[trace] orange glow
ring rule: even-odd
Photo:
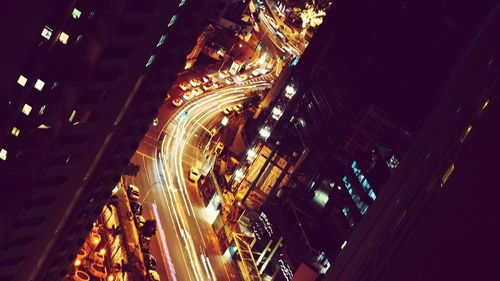
[[[114,276],[115,275],[109,275],[107,279],[109,281],[113,281],[115,279]]]
[[[106,253],[106,249],[102,248],[99,252],[101,255],[105,255]]]
[[[95,245],[99,244],[100,240],[99,238],[95,237],[94,239],[93,237],[92,243]]]
[[[81,265],[81,260],[80,259],[76,259],[74,262],[74,266],[77,267]]]

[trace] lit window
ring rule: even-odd
[[[2,148],[0,151],[0,159],[5,160],[7,159],[7,152],[8,154],[7,150],[6,150]]]
[[[72,12],[72,16],[75,20],[76,19],[80,18],[81,14],[81,11],[75,8],[74,8]]]
[[[69,37],[69,35],[64,32],[61,32],[59,36],[59,41],[64,44],[67,44]]]
[[[147,63],[146,66],[147,67],[153,63],[155,58],[155,55],[151,55],[149,58]]]
[[[50,39],[53,32],[53,31],[50,27],[46,26],[45,26],[41,33],[42,37],[46,38],[48,40]]]
[[[177,15],[174,15],[171,19],[168,25],[168,27],[171,27],[175,22],[177,18]]]
[[[184,5],[186,1],[185,0],[181,0],[179,4],[179,8],[180,7]]]
[[[20,75],[17,81],[18,84],[24,87],[25,86],[27,82],[27,78],[25,76],[21,75]]]
[[[36,84],[35,82],[34,88],[38,90],[38,91],[42,91],[43,88],[45,84],[45,82],[39,79],[37,79]]]
[[[20,131],[18,128],[14,127],[13,127],[11,131],[11,134],[17,137],[18,135],[19,137]]]
[[[25,103],[22,109],[22,113],[26,115],[27,116],[29,116],[30,112],[31,112],[32,108],[30,105],[26,104]]]
[[[45,114],[44,113],[46,106],[47,105],[44,105],[42,106],[41,107],[38,113],[39,113],[39,115]]]
[[[166,38],[166,35],[162,35],[159,40],[156,46],[158,47],[162,45],[164,42]]]

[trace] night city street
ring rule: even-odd
[[[170,1],[147,0],[19,1],[8,3],[2,21],[4,28],[0,90],[0,281],[385,281],[500,280],[500,220],[495,212],[500,194],[495,176],[500,165],[500,107],[500,0],[426,1],[382,0],[377,2],[360,0],[184,0]]]

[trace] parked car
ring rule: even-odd
[[[229,77],[225,79],[225,83],[228,85],[231,85],[235,83],[233,78]]]
[[[176,98],[172,100],[172,104],[176,107],[178,107],[182,105],[183,104],[183,100],[180,98]]]
[[[148,281],[160,281],[160,278],[158,273],[154,270],[149,270],[148,273],[147,278],[148,276]]]
[[[189,176],[189,180],[193,182],[197,182],[199,179],[201,175],[199,169],[195,167],[193,167],[190,169]]]
[[[203,90],[201,88],[197,87],[198,88],[194,88],[192,91],[192,93],[195,95],[193,96],[197,96],[203,93]]]
[[[214,87],[215,86],[211,83],[207,83],[203,85],[202,84],[202,88],[204,91],[208,91],[213,89]]]
[[[257,68],[258,69],[254,69],[251,73],[254,77],[260,76],[262,73],[261,69]]]
[[[236,104],[238,105],[235,105],[231,108],[236,112],[241,112],[243,109],[243,105],[241,104]]]
[[[236,79],[238,82],[242,82],[247,80],[248,79],[248,75],[244,73],[242,74],[241,74],[237,76],[236,75]]]
[[[229,116],[233,113],[233,109],[230,107],[228,107],[224,109],[223,112],[224,115]]]
[[[212,82],[212,78],[208,76],[203,76],[202,79],[203,83],[205,83]]]
[[[141,229],[140,230],[142,235],[146,237],[150,237],[154,235],[155,235],[157,228],[156,221],[151,219],[149,219],[145,221]]]
[[[146,221],[146,219],[141,215],[137,215],[136,217],[135,215],[134,221],[137,228],[140,229],[143,227]]]
[[[215,89],[222,88],[220,87],[224,87],[224,83],[217,81],[219,82],[215,82],[213,86],[214,86]]]
[[[136,185],[129,184],[127,190],[127,194],[130,200],[138,201],[139,199],[139,187],[135,186]]]
[[[202,84],[202,82],[198,79],[191,79],[189,82],[190,85],[194,87],[196,87]]]
[[[181,83],[180,85],[179,83],[179,88],[184,91],[186,91],[190,89],[191,87],[192,86],[188,83]]]
[[[131,209],[133,214],[137,216],[140,215],[142,215],[143,207],[141,203],[137,201],[132,201],[130,204]]]
[[[219,72],[219,78],[224,79],[229,77],[230,75],[228,71],[226,69],[225,71]]]
[[[188,91],[184,93],[183,98],[188,101],[189,100],[193,98],[194,96],[193,92],[192,91]]]
[[[155,257],[150,254],[145,254],[144,257],[144,264],[146,268],[146,269],[151,270],[156,270],[156,261]]]
[[[218,142],[215,149],[215,154],[219,155],[223,150],[224,148],[224,144],[222,142]]]

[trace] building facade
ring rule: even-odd
[[[187,55],[196,43],[196,39],[206,25],[212,7],[209,0],[156,1],[111,1],[52,1],[41,3],[21,1],[8,5],[3,25],[18,28],[11,34],[13,39],[2,45],[2,58],[5,62],[0,83],[2,91],[0,98],[0,173],[2,181],[0,192],[1,209],[0,222],[0,280],[60,280],[64,275],[109,196],[163,101],[178,72],[185,64]]]

